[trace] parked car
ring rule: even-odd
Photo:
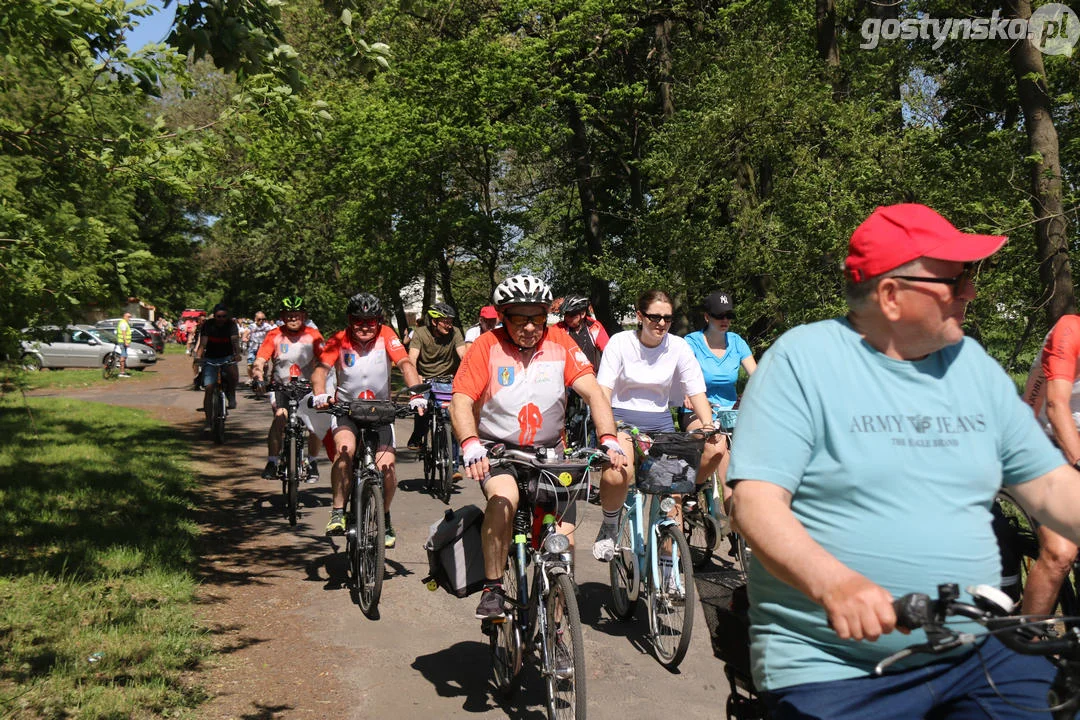
[[[165,335],[148,320],[134,317],[128,320],[133,330],[132,343],[140,343],[150,345],[158,353],[164,353]],[[113,318],[97,322],[95,327],[114,330],[121,318]]]
[[[63,328],[52,326],[23,329],[21,364],[31,370],[78,367],[101,368],[107,357],[118,350],[115,334],[108,330],[88,325],[70,325]],[[134,343],[129,346],[127,368],[135,370],[141,370],[157,362],[157,356],[153,347]]]

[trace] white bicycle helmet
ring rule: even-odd
[[[553,301],[553,296],[550,288],[544,281],[537,277],[529,275],[515,275],[506,279],[495,288],[492,298],[493,304],[501,312],[505,306],[527,304],[539,304],[549,309]]]

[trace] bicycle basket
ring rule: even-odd
[[[371,428],[392,424],[396,417],[396,408],[393,403],[382,401],[355,400],[350,402],[350,419],[360,427]]]
[[[732,432],[735,427],[738,415],[738,410],[730,409],[726,410],[720,410],[715,412],[715,416],[717,428],[725,432]]]
[[[693,493],[696,483],[696,471],[699,465],[705,442],[705,438],[685,433],[651,433],[652,443],[645,458],[636,471],[636,485],[639,491],[650,494],[673,493]]]

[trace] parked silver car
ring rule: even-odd
[[[158,353],[164,353],[165,335],[149,321],[143,318],[132,317],[129,322],[132,329],[132,343],[149,345]],[[114,331],[121,318],[113,318],[97,322],[93,327],[102,328]]]
[[[101,368],[107,357],[118,350],[115,333],[88,325],[70,325],[65,327],[49,326],[22,330],[25,338],[21,343],[22,351],[21,363],[27,369],[84,367]],[[128,348],[127,368],[140,370],[157,363],[157,356],[152,347],[133,343]]]

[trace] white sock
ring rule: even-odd
[[[617,525],[620,515],[621,509],[611,511],[603,510],[603,524],[610,525]]]

